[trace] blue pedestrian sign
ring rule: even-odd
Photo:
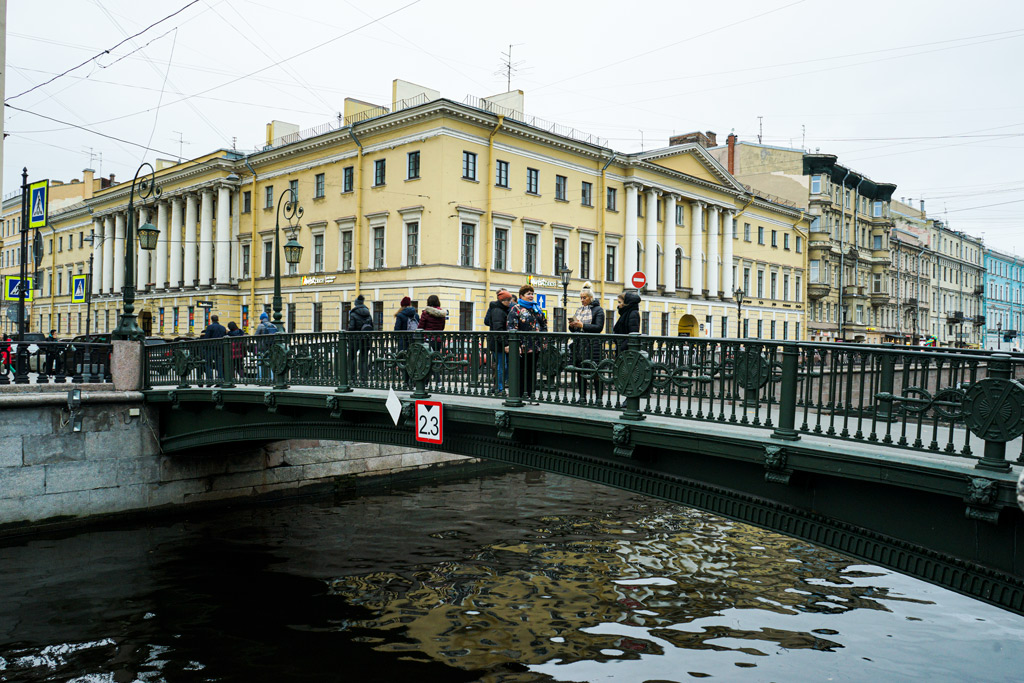
[[[72,303],[84,303],[86,299],[86,295],[87,275],[83,274],[72,275]]]
[[[34,300],[33,293],[33,282],[32,278],[27,278],[27,290],[22,287],[23,280],[15,276],[5,276],[4,281],[4,295],[3,297],[5,301],[17,301],[22,298],[27,302],[31,302]]]
[[[45,227],[48,217],[48,180],[42,180],[29,185],[29,207],[30,213],[29,224],[28,228],[40,228]]]
[[[535,300],[541,309],[546,309],[546,294],[536,294]]]

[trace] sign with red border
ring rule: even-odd
[[[647,283],[646,275],[641,271],[636,271],[631,277],[630,281],[633,286],[637,289],[643,289]]]
[[[439,402],[434,401],[416,400],[415,405],[415,437],[417,441],[440,445],[443,440],[443,405]]]

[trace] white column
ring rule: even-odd
[[[216,255],[215,259],[217,283],[226,285],[230,283],[231,221],[230,216],[231,188],[223,185],[218,188],[216,231]]]
[[[113,257],[113,293],[120,293],[124,285],[124,267],[126,220],[126,213],[120,212],[115,215],[115,235]]]
[[[136,291],[141,293],[149,282],[151,252],[138,247],[133,249],[133,254],[137,254],[136,263]],[[145,208],[139,209],[138,222],[136,225],[136,245],[137,243],[138,228],[149,221],[149,211]]]
[[[665,198],[664,221],[664,247],[663,270],[666,293],[674,293],[678,285],[675,278],[675,262],[676,240],[676,196],[668,193]]]
[[[159,235],[156,249],[155,262],[155,288],[159,290],[167,288],[168,256],[169,229],[168,220],[168,206],[166,202],[159,202],[157,212],[157,227],[159,231]]]
[[[645,237],[644,268],[647,279],[645,290],[653,292],[657,290],[657,211],[659,192],[650,188],[646,193],[646,214],[645,218],[646,226]]]
[[[103,292],[108,293],[113,293],[114,289],[114,282],[113,278],[114,268],[114,218],[111,214],[104,218],[104,231],[102,267],[102,280]]]
[[[628,284],[630,276],[638,270],[637,255],[637,235],[638,228],[637,224],[638,190],[637,185],[626,184],[625,221],[625,238],[623,246],[623,263],[624,271],[623,280]]]
[[[203,189],[202,196],[199,243],[199,281],[202,286],[209,286],[213,277],[213,193],[212,189]]]
[[[720,212],[717,206],[709,206],[708,233],[707,266],[706,287],[709,291],[709,298],[716,298],[720,289],[718,260],[719,250],[719,228]]]
[[[703,226],[703,202],[693,201],[691,205],[691,223],[690,276],[690,287],[692,291],[692,296],[700,296],[703,289],[703,267],[702,260]]]
[[[196,228],[198,209],[198,199],[195,194],[191,194],[186,197],[186,205],[184,229],[184,248],[183,263],[184,267],[183,278],[183,286],[187,288],[195,287],[197,277],[197,259]]]
[[[722,290],[727,298],[731,298],[735,289],[733,277],[733,255],[735,228],[735,210],[729,209],[724,211],[724,225],[722,277]]]
[[[178,288],[182,286],[183,269],[182,248],[183,208],[183,198],[176,197],[171,200],[171,218],[169,234],[169,280],[168,287],[173,288]]]
[[[98,218],[94,219],[93,230],[91,275],[92,279],[91,288],[92,295],[98,295],[102,292],[103,270],[103,255],[102,248],[104,232],[103,220]]]

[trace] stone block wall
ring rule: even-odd
[[[139,403],[106,403],[81,406],[82,431],[73,433],[67,409],[58,406],[8,407],[0,411],[0,529],[12,529],[28,524],[146,510],[270,494],[287,494],[306,486],[339,484],[347,478],[394,474],[467,461],[458,455],[372,444],[297,440],[271,443],[261,448],[247,448],[244,444],[212,449],[200,455],[161,455],[155,433],[155,411]],[[141,408],[141,417],[129,417],[129,408]]]

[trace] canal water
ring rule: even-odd
[[[553,475],[515,471],[363,492],[358,496],[229,509],[161,523],[80,532],[62,537],[8,542],[0,550],[0,680],[91,683],[235,681],[487,681],[685,681],[707,678],[728,681],[1020,681],[1024,673],[1024,619],[947,591],[813,546],[690,509]]]

